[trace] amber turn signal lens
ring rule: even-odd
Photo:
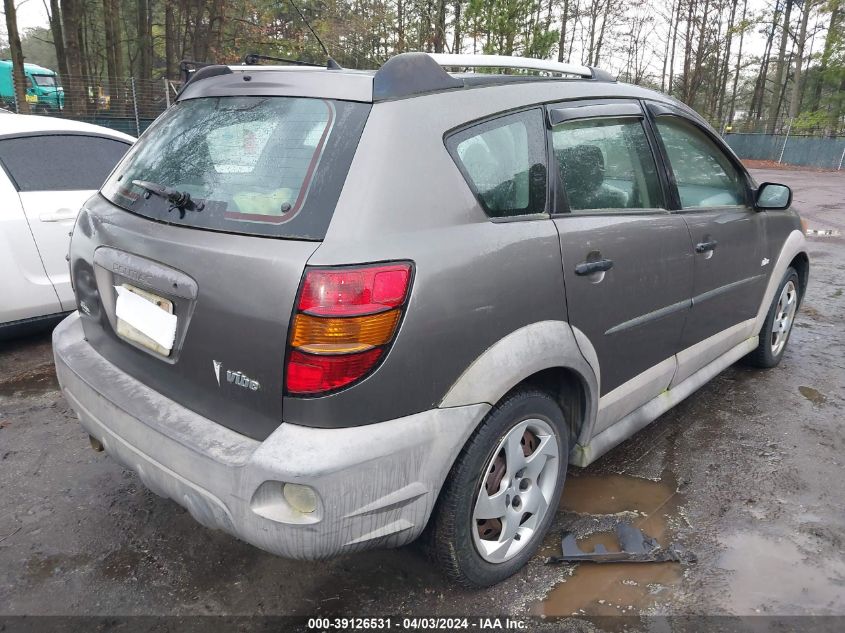
[[[339,318],[316,317],[299,313],[295,318],[292,346],[304,352],[326,354],[341,354],[359,352],[385,344],[391,339],[401,312],[395,309],[367,316]]]

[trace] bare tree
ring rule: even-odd
[[[727,119],[728,124],[732,122],[734,118],[736,110],[736,103],[739,77],[741,68],[743,49],[744,37],[747,26],[746,20],[747,12],[747,6],[748,0],[743,0],[743,6],[738,53],[733,82],[729,112]]]
[[[165,76],[170,79],[176,79],[178,71],[177,62],[177,31],[175,15],[175,9],[172,2],[165,2]]]
[[[463,36],[461,20],[462,8],[463,0],[454,0],[453,9],[454,14],[453,29],[453,41],[452,52],[459,54],[462,52],[462,38]]]
[[[729,67],[737,5],[737,2],[730,2],[731,7],[728,21],[724,55],[720,75],[718,95],[718,101],[716,109],[717,120],[722,124],[723,118],[724,102],[729,74]]]
[[[667,69],[670,58],[669,54],[670,50],[670,45],[674,42],[672,37],[673,29],[676,25],[674,18],[676,11],[676,6],[679,5],[679,0],[671,0],[668,15],[662,16],[667,23],[667,36],[664,43],[663,60],[661,76],[661,91],[666,92],[666,85]]]
[[[798,114],[800,107],[803,88],[803,83],[802,70],[806,43],[809,18],[815,4],[815,0],[805,0],[803,4],[799,32],[796,43],[797,47],[795,58],[795,67],[793,73],[793,86],[788,113],[789,119],[794,119]]]
[[[687,90],[685,94],[685,102],[692,104],[695,97],[702,82],[702,75],[704,63],[708,56],[707,42],[706,39],[708,20],[711,7],[711,0],[704,0],[703,15],[700,21],[697,46],[694,51],[694,59],[692,76],[686,83]]]
[[[112,109],[118,108],[120,99],[119,92],[119,79],[123,74],[123,60],[122,47],[120,41],[119,19],[120,5],[116,0],[102,0],[104,24],[104,33],[110,104]]]
[[[784,90],[784,74],[786,63],[786,50],[789,37],[789,27],[792,8],[794,0],[785,0],[785,6],[775,73],[773,84],[773,91],[772,102],[769,110],[768,133],[774,133],[777,125],[781,96]]]
[[[692,72],[693,58],[693,43],[695,35],[697,0],[687,0],[687,10],[686,27],[684,35],[684,57],[683,72],[681,90],[681,99],[688,103],[690,91],[690,80]]]
[[[566,56],[566,39],[568,35],[568,24],[570,8],[570,4],[569,0],[563,0],[561,8],[561,20],[558,51],[558,61],[563,62]]]
[[[681,8],[681,0],[677,0],[676,11],[671,27],[672,32],[671,41],[671,51],[669,67],[669,75],[667,89],[668,94],[672,95],[673,89],[675,60],[678,34],[678,30],[680,22]]]
[[[138,76],[142,79],[150,79],[152,75],[152,45],[150,0],[136,0],[137,16],[136,24],[137,34],[137,58],[138,62],[136,70]]]
[[[59,0],[50,0],[48,8],[46,0],[44,0],[44,6],[47,13],[56,54],[57,62],[60,76],[64,77],[68,77],[68,69],[64,41],[61,12],[59,4]]]
[[[821,104],[821,99],[823,84],[822,78],[828,69],[833,57],[836,46],[836,38],[830,35],[839,32],[843,25],[843,20],[845,20],[845,4],[840,0],[830,0],[828,4],[830,12],[830,16],[827,29],[827,35],[818,68],[820,79],[816,83],[811,97],[810,110],[814,111],[818,110]]]
[[[446,0],[437,0],[437,12],[434,26],[433,43],[434,52],[439,53],[444,52],[444,46],[446,38],[446,21],[447,5]]]
[[[768,30],[765,47],[755,85],[749,109],[749,116],[754,116],[757,120],[761,119],[763,115],[766,84],[771,55],[771,51],[775,34],[779,23],[781,14],[779,5],[776,5],[772,21],[771,26]]]
[[[396,49],[398,53],[405,52],[405,21],[406,19],[405,14],[406,0],[397,0],[397,9],[396,34],[397,40]]]
[[[77,116],[85,113],[86,107],[86,100],[85,87],[83,83],[83,63],[79,38],[79,17],[80,9],[79,0],[61,0],[61,12],[63,23],[63,32],[65,36],[65,47],[68,70],[68,75],[65,79],[66,85],[66,95],[69,101],[70,111]]]
[[[4,7],[9,44],[12,61],[12,69],[16,110],[21,113],[30,113],[29,104],[26,100],[26,82],[24,70],[24,60],[21,42],[18,30],[16,8],[13,0],[4,0]]]

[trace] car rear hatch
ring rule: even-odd
[[[282,420],[283,372],[289,323],[306,263],[324,237],[369,110],[368,104],[307,98],[238,96],[189,99],[168,110],[122,160],[98,195],[89,200],[76,225],[71,246],[72,274],[86,338],[106,359],[164,395],[218,423],[256,439],[264,439]]]

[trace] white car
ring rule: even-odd
[[[47,324],[76,307],[66,258],[70,234],[81,205],[96,192],[119,160],[135,140],[132,136],[96,125],[50,117],[12,114],[4,114],[0,119],[0,271],[0,339],[15,336],[40,324]]]

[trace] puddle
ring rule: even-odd
[[[57,391],[59,387],[53,364],[44,364],[12,376],[7,380],[0,382],[0,396],[25,396],[38,395],[52,391]]]
[[[807,386],[799,386],[798,389],[802,396],[803,396],[816,406],[822,406],[826,401],[826,396],[814,388]]]
[[[802,305],[800,308],[800,314],[814,321],[820,322],[824,322],[829,321],[828,317],[820,312],[812,306],[808,305]]]
[[[142,562],[143,556],[138,552],[122,548],[106,555],[99,565],[100,570],[104,577],[113,580],[124,580],[132,577],[138,565]]]
[[[534,605],[530,612],[535,615],[568,616],[575,613],[593,616],[620,615],[636,615],[656,602],[669,596],[682,577],[683,567],[676,563],[614,563],[606,564],[582,563],[577,566],[572,576],[552,590],[543,601]],[[628,511],[640,514],[632,523],[664,546],[670,545],[667,522],[676,512],[681,500],[674,481],[667,474],[660,482],[622,475],[572,477],[568,478],[561,501],[561,510],[586,515],[607,515]],[[596,544],[602,544],[610,551],[619,551],[618,543],[614,532],[599,532],[578,540],[579,547],[584,551],[592,551]]]
[[[736,615],[750,615],[773,610],[780,613],[807,614],[819,615],[841,613],[842,600],[845,595],[845,563],[839,554],[830,549],[821,553],[817,547],[809,543],[810,550],[815,552],[812,557],[805,556],[794,542],[781,539],[774,539],[755,533],[739,533],[725,539],[726,551],[720,559],[719,567],[732,572],[730,578],[730,591],[724,593],[730,611]],[[783,579],[775,583],[771,579]]]
[[[635,511],[650,514],[675,495],[675,484],[667,478],[657,481],[622,475],[603,475],[571,477],[567,478],[559,509],[584,514],[612,514],[625,511]]]
[[[67,555],[59,554],[45,556],[37,553],[36,555],[28,559],[26,563],[26,569],[30,577],[35,581],[40,583],[56,575],[66,572],[78,570],[82,566],[88,563],[90,559],[86,554],[71,554]]]

